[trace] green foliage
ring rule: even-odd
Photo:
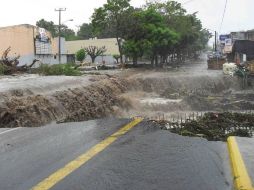
[[[84,23],[80,26],[80,28],[77,34],[78,38],[83,40],[86,39],[93,38],[93,28],[92,24]]]
[[[107,0],[107,3],[103,5],[104,6],[97,9],[96,9],[92,16],[92,24],[94,28],[95,33],[101,33],[104,29],[109,27],[109,25],[111,29],[113,34],[116,36],[114,37],[121,37],[119,33],[120,32],[120,28],[123,20],[123,13],[130,9],[130,0]]]
[[[43,19],[40,20],[36,22],[36,26],[41,27],[39,28],[43,28],[49,31],[52,35],[52,37],[56,37],[57,35],[57,31],[56,26],[53,21],[47,21]]]
[[[38,27],[46,29],[48,31],[52,34],[52,37],[57,37],[59,34],[59,30],[58,25],[57,25],[52,21],[47,21],[43,19],[40,20],[36,22],[36,26],[38,26]],[[61,25],[61,37],[64,37],[67,41],[72,40],[76,40],[78,39],[76,35],[75,34],[74,30],[67,28],[69,27],[65,25]]]
[[[181,4],[175,1],[167,1],[163,3],[151,3],[146,5],[149,7],[155,8],[157,12],[158,12],[163,16],[165,20],[165,24],[169,27],[179,35],[179,39],[173,50],[177,53],[180,54],[186,54],[186,52],[193,53],[194,53],[205,48],[208,42],[211,37],[211,34],[206,30],[202,28],[202,26],[201,22],[197,17],[197,13],[191,14],[186,14],[186,10],[181,6]]]
[[[77,76],[81,75],[80,71],[75,68],[70,64],[57,64],[53,65],[43,64],[38,68],[38,73],[44,75],[48,76],[53,75],[60,75],[73,76]]]
[[[80,49],[76,54],[76,59],[81,62],[83,62],[86,57],[86,53],[84,49]]]
[[[69,26],[63,25],[61,27],[61,37],[63,37],[67,40],[65,41],[77,40],[78,38],[75,34],[74,30],[73,30],[69,28],[67,27]],[[57,34],[59,33],[58,30],[58,26],[57,29]]]
[[[0,63],[0,75],[4,75],[6,70],[6,66]]]
[[[163,3],[158,3],[156,1],[147,3],[146,7],[141,9],[133,9],[131,14],[128,16],[127,26],[125,26],[126,32],[124,36],[125,41],[123,49],[125,54],[131,57],[135,60],[140,56],[151,57],[151,62],[157,65],[160,59],[160,63],[167,63],[170,55],[177,55],[177,59],[180,61],[184,60],[186,55],[187,56],[195,55],[197,51],[205,49],[210,38],[212,37],[208,30],[202,28],[201,21],[197,18],[196,13],[192,14],[187,14],[186,11],[181,4],[175,1],[167,1]]]
[[[105,30],[109,32],[113,36],[117,39],[118,46],[120,54],[120,59],[122,63],[122,53],[123,55],[122,41],[124,34],[126,28],[122,26],[126,26],[124,24],[128,19],[128,13],[132,8],[130,5],[130,0],[107,0],[107,3],[105,4],[101,7],[95,10],[94,14],[92,16],[92,22],[94,33],[95,35],[100,34],[102,34]]]
[[[133,25],[135,27],[130,27],[129,31],[125,36],[126,41],[124,43],[124,53],[128,56],[133,58],[134,65],[137,61],[137,57],[141,57],[146,53],[151,59],[155,59],[158,55],[163,56],[168,54],[170,49],[178,42],[178,34],[173,31],[165,25],[164,17],[153,8],[149,8],[145,10],[137,10],[133,12],[131,20],[135,22]]]

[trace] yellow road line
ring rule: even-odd
[[[235,137],[229,137],[227,140],[228,147],[230,159],[231,161],[232,172],[234,177],[234,181],[235,189],[238,190],[254,190],[253,186],[252,188],[252,183],[247,171],[247,170],[237,144]]]
[[[106,148],[119,138],[121,136],[125,134],[135,126],[140,123],[143,119],[139,118],[137,118],[132,121],[106,139],[94,146],[85,153],[81,155],[72,161],[70,162],[62,168],[58,170],[48,177],[32,188],[32,190],[47,190],[51,188],[67,176],[80,167],[95,156]]]

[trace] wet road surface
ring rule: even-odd
[[[139,124],[126,134],[120,137],[108,147],[54,186],[52,189],[112,189],[175,189],[189,189],[223,190],[231,189],[231,177],[226,144],[221,142],[208,142],[204,139],[183,137],[162,130],[154,124],[145,121]],[[21,189],[30,189],[53,173],[61,168],[71,161],[114,133],[129,122],[129,119],[112,119],[107,119],[77,123],[55,124],[39,128],[23,128],[0,135],[0,189],[10,190]]]

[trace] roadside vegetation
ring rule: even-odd
[[[198,137],[202,137],[208,140],[213,141],[226,141],[229,136],[252,137],[254,132],[253,121],[254,123],[254,117],[253,113],[233,113],[229,112],[219,113],[210,112],[198,117],[195,119],[190,117],[184,121],[185,120],[171,122],[165,121],[159,121],[163,129],[166,129],[183,136]]]
[[[58,75],[73,76],[77,76],[81,75],[81,73],[74,65],[70,64],[58,64],[52,65],[46,64],[42,64],[37,70],[38,74],[49,76],[52,75]]]
[[[6,68],[3,64],[0,64],[0,75],[4,75]]]
[[[84,61],[86,57],[86,53],[84,49],[80,49],[77,53],[76,51],[76,60],[80,62],[83,62]]]

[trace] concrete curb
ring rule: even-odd
[[[254,190],[253,186],[245,165],[237,143],[235,137],[229,137],[227,140],[228,149],[229,151],[229,155],[231,162],[232,173],[234,178],[234,185],[236,190]]]

